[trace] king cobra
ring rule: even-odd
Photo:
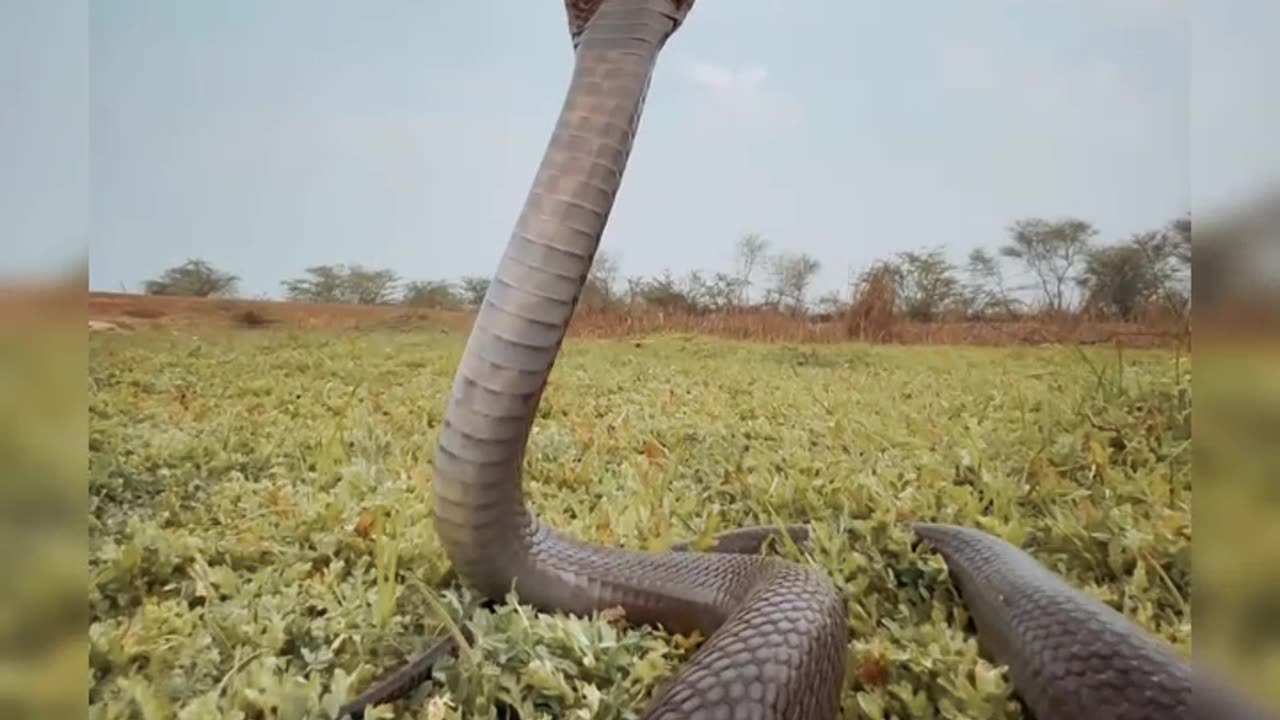
[[[584,615],[619,606],[630,623],[658,625],[673,633],[701,632],[707,639],[683,667],[661,685],[642,716],[645,720],[684,719],[832,720],[839,713],[848,644],[845,603],[819,571],[757,552],[759,534],[749,529],[714,551],[653,553],[594,546],[566,536],[540,522],[524,505],[521,467],[535,412],[587,277],[624,173],[658,54],[689,13],[694,0],[566,0],[576,58],[567,97],[527,199],[466,342],[440,429],[431,486],[436,530],[459,578],[496,602],[513,589],[521,601],[539,609]],[[1095,719],[1193,718],[1191,665],[1119,613],[1069,586],[1018,548],[975,529],[920,523],[915,535],[939,550],[975,622],[981,646],[1010,670],[1014,690],[1039,720]],[[1203,717],[1226,717],[1224,700]]]

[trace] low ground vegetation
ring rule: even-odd
[[[767,344],[670,335],[629,341],[583,338],[568,341],[539,411],[526,463],[528,499],[543,519],[577,537],[609,545],[655,549],[743,524],[811,521],[818,532],[812,548],[780,552],[829,573],[846,600],[851,629],[844,717],[1020,718],[1004,672],[982,660],[939,557],[913,549],[906,522],[918,518],[975,525],[1022,544],[1045,563],[1187,652],[1191,636],[1190,361],[1173,351]],[[453,625],[469,624],[478,640],[412,700],[370,712],[367,717],[482,718],[503,702],[527,719],[633,717],[657,683],[692,652],[699,641],[595,618],[553,617],[516,604],[488,610],[452,577],[430,520],[431,457],[445,399],[463,344],[458,333],[319,334],[269,328],[228,334],[114,333],[90,337],[89,718],[320,718]]]

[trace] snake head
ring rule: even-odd
[[[672,32],[679,28],[696,0],[565,0],[565,4],[571,38],[576,49],[583,33],[602,6],[608,5],[622,5],[655,6],[673,20]]]

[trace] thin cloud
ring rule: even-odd
[[[741,95],[751,95],[761,91],[767,78],[767,70],[759,66],[749,66],[741,68],[735,68],[702,61],[694,61],[688,64],[686,71],[689,78],[693,83],[715,93],[729,93]]]
[[[739,139],[760,139],[794,128],[803,122],[803,111],[797,100],[789,93],[772,82],[767,68],[759,65],[734,66],[702,60],[690,60],[679,65],[681,75],[696,91],[696,118],[707,131],[723,137],[727,136]]]

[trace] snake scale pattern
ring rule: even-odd
[[[694,0],[565,0],[576,61],[566,99],[531,190],[477,316],[457,370],[438,439],[432,488],[436,529],[460,579],[498,602],[513,588],[522,601],[542,610],[586,614],[621,605],[630,623],[659,625],[678,634],[698,630],[708,638],[687,663],[660,687],[641,716],[646,720],[831,720],[837,716],[846,667],[847,625],[843,601],[821,572],[754,552],[762,535],[750,528],[710,552],[651,553],[586,545],[543,524],[524,506],[521,466],[535,412],[593,260],[622,179],[659,53],[689,13]],[[941,553],[976,624],[981,645],[996,661],[1009,667],[1015,691],[1038,720],[1137,720],[1252,717],[1222,694],[1194,692],[1191,665],[1119,613],[1070,586],[1018,548],[977,529],[921,523],[915,534]],[[402,682],[421,680],[423,667],[401,671]]]

